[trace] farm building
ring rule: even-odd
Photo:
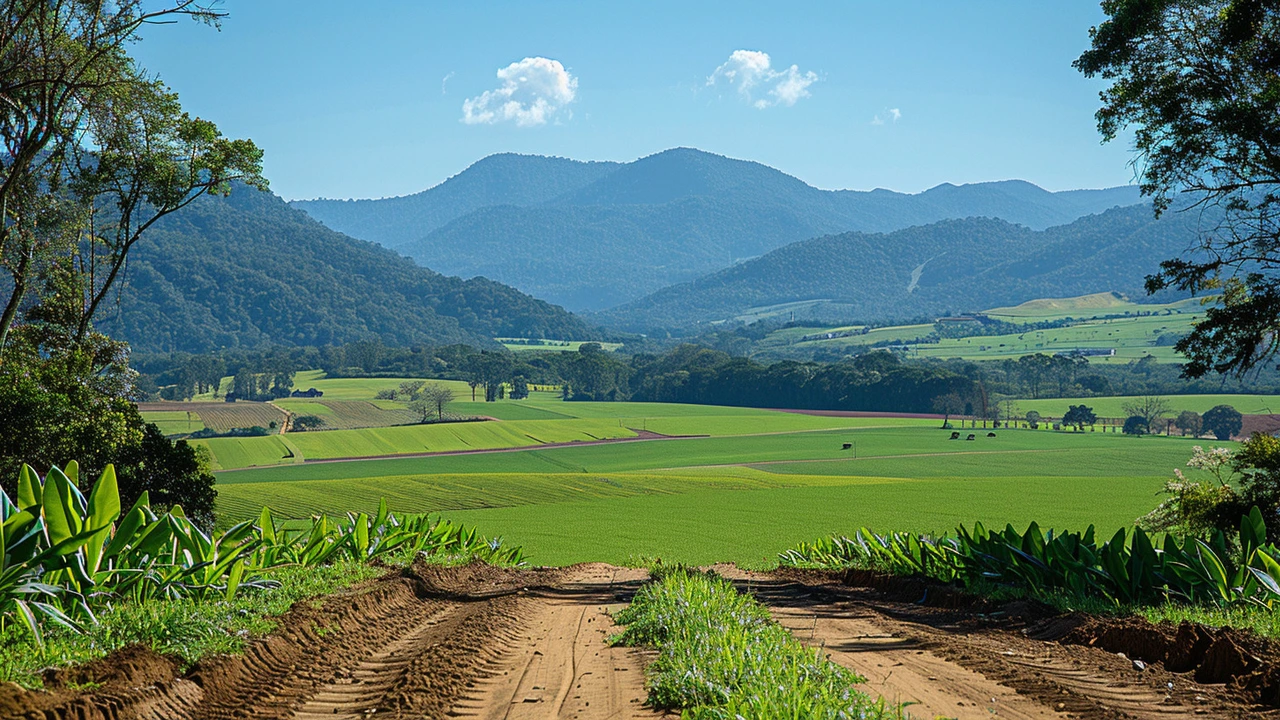
[[[290,396],[294,398],[315,398],[323,396],[323,391],[318,390],[313,387],[306,390],[294,390]]]

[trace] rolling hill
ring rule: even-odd
[[[385,244],[436,270],[466,277],[483,275],[573,309],[600,310],[639,298],[674,283],[685,282],[800,240],[849,231],[880,233],[954,218],[995,217],[1037,229],[1068,223],[1084,215],[1140,202],[1136,187],[1051,193],[1024,181],[939,186],[918,194],[821,190],[768,166],[680,147],[627,163],[586,163],[536,156],[494,155],[427,191],[399,198],[352,201],[314,200],[293,203],[323,222],[352,236]]]
[[[388,249],[335,232],[270,193],[239,186],[227,198],[203,197],[181,212],[165,217],[145,234],[132,251],[119,302],[100,314],[98,327],[145,352],[187,351],[198,352],[236,346],[315,345],[375,339],[398,345],[463,342],[496,347],[492,337],[551,337],[569,340],[597,338],[592,329],[570,313],[497,282],[481,278],[463,280],[426,269]]]
[[[665,288],[647,297],[592,316],[610,326],[635,331],[719,321],[751,314],[752,309],[775,305],[808,317],[888,321],[1017,304],[1032,298],[1117,291],[1143,297],[1142,281],[1162,260],[1182,254],[1195,242],[1197,216],[1173,212],[1156,221],[1149,207],[1142,205],[1112,210],[1040,231],[989,217],[952,220],[885,233],[845,233],[801,241],[693,281]]]

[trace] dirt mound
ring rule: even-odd
[[[181,670],[181,660],[162,655],[143,645],[131,645],[114,652],[109,656],[76,667],[46,670],[42,678],[46,688],[52,691],[89,687],[105,690],[122,690],[173,681]]]
[[[1095,618],[1076,627],[1057,640],[1061,643],[1092,646],[1148,663],[1160,663],[1171,672],[1190,673],[1196,682],[1204,684],[1226,684],[1252,700],[1271,707],[1280,707],[1280,648],[1273,642],[1231,628],[1213,628],[1186,622],[1153,624],[1141,618]]]
[[[552,585],[564,575],[560,569],[520,569],[498,568],[479,561],[474,561],[464,565],[444,566],[420,562],[415,564],[404,576],[417,582],[419,597],[475,599],[511,594],[530,587]]]

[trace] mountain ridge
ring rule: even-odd
[[[1142,201],[1135,186],[1054,193],[1022,180],[959,185],[941,184],[916,195],[887,191],[822,190],[762,163],[725,157],[691,148],[674,148],[626,163],[598,163],[511,154],[489,156],[428,191],[389,200],[337,201],[296,201],[292,204],[337,230],[391,247],[432,268],[466,277],[481,274],[572,309],[597,311],[641,298],[663,287],[692,279],[799,240],[850,231],[883,232],[959,217],[997,217],[1038,229],[1069,222],[1086,214]],[[499,192],[487,183],[494,182],[511,191]]]

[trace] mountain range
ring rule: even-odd
[[[377,200],[311,200],[292,203],[335,230],[392,248],[442,273],[493,279],[573,310],[598,311],[631,303],[671,285],[690,282],[799,241],[845,232],[882,233],[956,218],[991,217],[1036,230],[1069,223],[1081,217],[1141,201],[1136,187],[1050,192],[1022,180],[936,187],[923,192],[820,190],[769,166],[679,147],[627,163],[581,162],[559,158],[506,154],[489,156],[435,187],[413,195]]]
[[[812,301],[798,310],[803,317],[870,322],[901,320],[1015,304],[1039,297],[1067,297],[1114,290],[1142,298],[1144,277],[1157,270],[1160,260],[1187,255],[1195,245],[1202,216],[1197,213],[1170,212],[1157,221],[1148,205],[1136,205],[1087,216],[1067,224],[1038,231],[997,218],[970,218],[944,221],[885,233],[854,232],[825,236],[794,243],[690,282],[667,287],[644,298],[588,317],[619,329],[646,332],[732,319],[772,306]]]
[[[204,352],[226,347],[254,347],[273,344],[315,346],[370,339],[401,346],[456,343],[498,347],[492,338],[505,336],[598,339],[600,335],[575,315],[495,281],[479,278],[465,280],[431,271],[390,250],[331,230],[268,192],[237,185],[227,197],[203,196],[180,212],[169,215],[147,231],[132,251],[118,302],[98,315],[98,327],[144,352]]]

